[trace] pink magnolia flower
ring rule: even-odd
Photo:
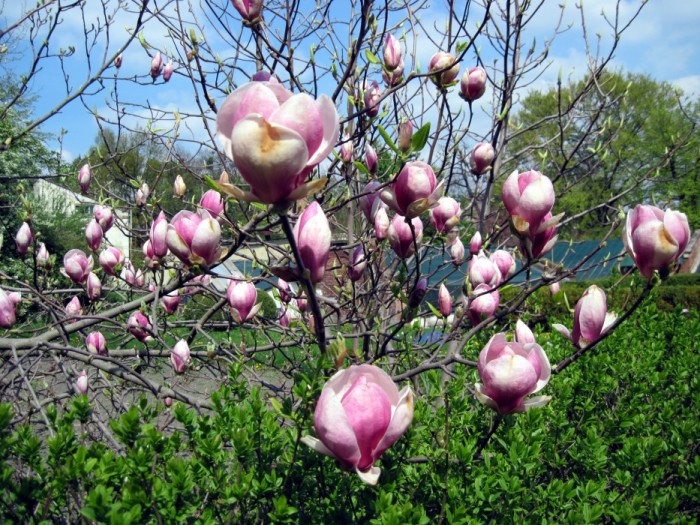
[[[98,276],[94,272],[90,272],[87,279],[86,289],[89,300],[93,302],[100,298],[102,290],[102,284]]]
[[[201,196],[199,205],[210,213],[212,217],[219,218],[222,214],[224,212],[225,206],[222,196],[217,190],[209,190]]]
[[[348,275],[351,281],[357,281],[361,279],[367,266],[367,261],[363,245],[359,244],[355,249],[352,254],[348,268]]]
[[[363,189],[363,194],[359,199],[359,205],[368,222],[373,223],[375,219],[377,212],[380,208],[386,208],[386,204],[381,199],[377,190],[381,187],[381,183],[375,180],[371,180]]]
[[[365,162],[366,166],[370,173],[376,173],[378,168],[378,159],[377,154],[371,144],[365,144]]]
[[[94,210],[94,217],[102,229],[103,233],[105,233],[112,227],[114,219],[113,213],[111,208],[107,206],[95,205]]]
[[[557,281],[549,285],[549,286],[550,295],[553,296],[560,292],[561,287],[560,286],[560,282]]]
[[[80,374],[76,380],[74,384],[74,388],[79,395],[85,395],[88,391],[88,381],[87,374],[84,369]]]
[[[468,309],[468,313],[471,323],[475,326],[484,320],[494,315],[498,309],[500,302],[500,297],[498,289],[492,288],[487,284],[482,283],[475,287],[472,293],[473,297],[469,300]]]
[[[219,223],[209,215],[207,211],[203,210],[198,214],[183,209],[175,215],[168,226],[166,239],[168,248],[175,255],[186,265],[200,265],[208,267],[215,263],[218,258],[221,232]]]
[[[540,396],[526,400],[525,397],[541,390],[548,383],[551,373],[549,361],[543,349],[536,343],[507,342],[505,334],[500,333],[493,336],[480,353],[478,363],[478,371],[483,384],[475,384],[477,400],[501,414],[522,413],[534,407],[541,407],[547,404],[551,398],[547,396]]]
[[[10,329],[16,322],[16,312],[15,307],[21,300],[21,294],[17,292],[13,292],[7,293],[0,287],[0,328]]]
[[[61,272],[72,280],[75,284],[81,284],[85,282],[93,268],[94,262],[92,256],[87,257],[85,253],[82,250],[74,249],[66,253],[63,260],[64,266]]]
[[[690,239],[690,230],[687,216],[680,212],[668,209],[665,212],[654,206],[640,204],[628,212],[622,238],[627,251],[644,277],[651,278],[655,270],[663,271],[682,255]]]
[[[175,69],[172,60],[169,60],[165,66],[164,66],[162,74],[164,82],[168,82],[172,76],[173,73]]]
[[[400,41],[390,34],[386,34],[384,40],[383,53],[384,65],[387,70],[392,71],[398,68],[403,62],[401,45]]]
[[[470,241],[470,246],[469,248],[470,254],[474,255],[478,254],[481,250],[483,243],[482,234],[477,230],[472,237]]]
[[[200,275],[195,277],[186,283],[187,286],[183,288],[181,294],[184,295],[195,295],[204,293],[211,282],[211,276],[207,275]]]
[[[469,265],[468,279],[470,283],[474,288],[481,284],[486,284],[490,287],[497,286],[501,281],[501,273],[497,265],[491,260],[482,253],[481,251],[480,254],[472,258]]]
[[[84,194],[88,192],[93,178],[93,173],[89,165],[90,164],[85,163],[80,169],[78,175],[78,184],[82,193]]]
[[[277,81],[252,82],[241,87],[231,94],[222,105],[217,116],[217,133],[228,156],[232,158],[243,179],[250,185],[252,195],[238,190],[239,197],[271,204],[275,204],[298,199],[308,194],[312,186],[302,186],[308,174],[331,152],[339,138],[339,119],[334,103],[328,96],[322,94],[317,101],[306,94],[293,95]]]
[[[122,271],[120,276],[125,282],[131,286],[136,286],[136,272],[132,262],[127,260],[122,267]]]
[[[181,298],[177,289],[165,295],[161,299],[160,303],[161,305],[168,315],[174,314],[177,310],[181,302]]]
[[[551,213],[555,199],[554,189],[550,179],[535,170],[521,173],[514,171],[504,182],[502,190],[502,200],[507,210],[513,219],[514,225],[517,231],[522,234],[534,234],[534,230],[538,229],[547,214]]]
[[[87,244],[91,251],[96,252],[99,250],[103,237],[103,233],[102,229],[96,219],[92,219],[87,225],[85,231],[85,236]]]
[[[44,243],[42,241],[39,245],[36,255],[36,260],[37,264],[41,267],[46,267],[50,266],[50,255]]]
[[[561,334],[570,339],[577,348],[584,348],[595,342],[608,331],[617,318],[617,314],[607,311],[607,304],[605,292],[596,285],[591,285],[584,293],[575,306],[573,334],[567,328],[559,323],[552,326]]]
[[[438,302],[439,310],[443,317],[447,317],[450,315],[452,308],[452,299],[447,288],[443,282],[440,286],[438,294]]]
[[[378,207],[375,214],[374,220],[374,224],[375,236],[378,241],[382,241],[388,237],[390,227],[390,223],[385,207]]]
[[[260,21],[261,17],[263,4],[262,0],[231,0],[231,3],[241,16],[245,25],[255,25]]]
[[[305,209],[298,219],[293,230],[295,240],[304,266],[309,272],[312,283],[319,283],[323,278],[329,255],[331,240],[331,233],[328,221],[320,205],[315,200]]]
[[[490,169],[495,157],[495,152],[493,146],[489,143],[478,143],[473,148],[470,155],[470,165],[471,171],[475,174],[483,174],[489,169]]]
[[[364,90],[364,106],[367,111],[367,115],[370,117],[376,117],[378,114],[380,109],[381,93],[381,89],[376,81],[372,81],[371,83],[365,83]]]
[[[173,184],[173,191],[174,195],[180,198],[184,197],[186,190],[186,185],[182,176],[178,175],[175,180]]]
[[[253,318],[257,313],[263,303],[257,303],[257,290],[253,283],[245,281],[231,280],[227,288],[226,297],[230,307],[232,316],[236,322],[240,324]]]
[[[291,318],[290,309],[286,307],[284,307],[280,310],[279,319],[278,321],[280,325],[281,326],[285,328],[289,326],[291,322]]]
[[[404,387],[400,392],[389,376],[379,368],[371,365],[363,364],[338,371],[324,386],[314,413],[314,426],[318,439],[308,436],[302,437],[303,442],[318,452],[337,459],[341,466],[349,470],[355,470],[364,482],[373,485],[377,483],[381,470],[373,465],[385,450],[398,440],[411,423],[413,416],[413,393],[409,387]]]
[[[450,197],[440,197],[437,202],[437,206],[431,209],[429,213],[431,225],[439,232],[444,233],[448,232],[459,223],[460,216],[462,212],[460,204],[454,199]]]
[[[552,249],[558,239],[557,230],[557,224],[563,214],[553,217],[551,213],[548,213],[536,229],[531,228],[532,232],[524,239],[523,244],[525,251],[524,256],[528,255],[533,258],[538,258],[547,253]]]
[[[291,290],[288,282],[281,278],[278,278],[277,284],[277,288],[279,293],[280,300],[285,303],[289,303],[291,299],[290,294]]]
[[[398,213],[409,218],[417,217],[425,211],[435,206],[442,194],[443,188],[443,183],[438,184],[436,177],[431,166],[423,161],[410,161],[405,164],[395,181],[391,189],[384,189],[380,195],[384,202]]]
[[[80,302],[77,296],[74,296],[67,304],[65,308],[65,313],[69,316],[78,316],[82,314],[82,307]]]
[[[343,142],[340,149],[340,156],[342,161],[347,164],[352,162],[353,154],[353,145],[352,140],[347,136],[343,136]]]
[[[532,343],[536,342],[534,335],[531,329],[519,318],[516,324],[515,334],[515,338],[516,342],[523,344]]]
[[[152,340],[151,332],[152,326],[148,316],[139,311],[134,311],[127,320],[127,331],[143,343],[146,343]]]
[[[179,374],[184,373],[190,364],[191,360],[190,351],[187,341],[182,338],[173,348],[170,356],[174,371]]]
[[[450,255],[452,261],[455,266],[460,266],[464,260],[465,256],[465,248],[462,242],[459,237],[455,237],[454,241],[450,245]]]
[[[26,255],[27,252],[33,241],[33,235],[30,227],[27,222],[23,222],[16,234],[15,238],[16,248],[19,254],[22,256]]]
[[[410,257],[415,253],[416,245],[419,245],[422,239],[423,231],[423,224],[419,217],[415,217],[411,219],[411,223],[415,232],[415,238],[410,226],[406,222],[406,218],[400,215],[395,215],[389,226],[388,235],[389,242],[391,247],[399,258],[406,259]]]
[[[501,282],[506,280],[514,274],[516,270],[516,263],[514,258],[508,251],[500,249],[493,252],[489,258],[496,266],[500,272]]]
[[[90,353],[95,354],[102,356],[108,356],[108,351],[106,339],[102,333],[98,331],[89,333],[86,339],[86,345],[87,349]]]
[[[152,224],[149,233],[150,247],[152,251],[152,255],[151,258],[161,258],[167,255],[168,251],[167,237],[168,233],[168,223],[165,215],[163,211],[161,211],[156,219]]]
[[[398,146],[401,151],[407,152],[411,149],[412,145],[412,140],[414,129],[413,123],[409,120],[404,120],[400,123],[399,127]]]
[[[429,70],[431,73],[436,72],[430,76],[430,78],[436,86],[442,88],[451,85],[455,80],[459,73],[459,64],[456,60],[455,57],[448,53],[441,51],[433,55],[429,63]]]
[[[405,65],[403,59],[402,59],[398,66],[394,69],[390,71],[384,70],[382,73],[382,77],[387,86],[392,87],[399,85],[403,81],[404,75]]]
[[[160,52],[157,52],[152,59],[150,67],[150,74],[154,82],[160,75],[162,70],[162,64],[163,60]]]
[[[307,300],[305,294],[302,292],[299,296],[295,298],[294,303],[298,311],[302,313],[306,312],[307,308]]]
[[[485,70],[481,67],[477,66],[469,69],[461,78],[460,87],[460,96],[470,102],[479,99],[484,93],[486,88],[487,78]]]

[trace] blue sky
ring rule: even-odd
[[[650,0],[631,27],[626,30],[613,60],[613,67],[651,75],[654,79],[672,82],[694,98],[700,94],[700,39],[695,35],[700,23],[700,3],[671,0]],[[123,77],[136,78],[136,82],[121,88],[120,97],[139,101],[144,107],[142,114],[147,114],[147,107],[187,113],[196,109],[190,100],[191,90],[187,79],[176,74],[169,84],[151,84],[147,76],[150,58],[139,42],[135,40],[124,54],[124,63],[119,73]],[[92,112],[106,113],[114,71],[106,71],[106,89],[82,101],[76,100],[42,126],[41,130],[58,135],[62,129],[67,131],[63,139],[63,153],[67,160],[86,152],[92,143],[98,129]],[[544,74],[533,82],[532,87],[541,89],[552,85],[561,70],[564,77],[577,78],[586,68],[586,56],[581,34],[580,16],[573,2],[569,2],[564,13],[562,28],[570,27],[558,37],[549,54],[550,66]],[[87,67],[81,47],[83,30],[81,20],[68,17],[56,30],[53,51],[73,45],[78,45],[78,53],[63,62],[72,84],[77,85],[85,78]],[[59,60],[45,61],[30,88],[37,97],[35,111],[38,116],[50,110],[65,94]],[[609,0],[586,0],[584,4],[589,40],[594,49],[599,44],[604,51],[610,44],[610,28],[601,13],[604,9],[609,20],[614,14]],[[558,1],[546,1],[523,41],[535,40],[540,47],[551,35],[552,27],[558,15]],[[143,36],[151,44],[174,53],[174,47],[164,27],[155,24],[146,26]],[[113,32],[109,52],[113,52],[127,37],[126,26],[133,26],[134,17],[121,12],[112,23]],[[16,2],[5,0],[0,19],[1,27],[15,20],[25,6],[34,6],[35,2]],[[421,17],[424,26],[443,23],[445,0],[432,0],[432,10]],[[419,55],[416,59],[424,70],[431,55],[439,49],[427,40],[418,43]],[[621,2],[620,17],[626,21],[641,3],[636,0]],[[88,0],[86,13],[95,21],[100,17],[99,1]],[[191,134],[201,138],[206,131],[201,118],[190,122]],[[28,64],[26,58],[10,64],[19,75],[26,69]],[[234,33],[241,30],[237,17],[229,18]],[[348,14],[334,8],[334,15],[341,21]],[[212,31],[206,35],[216,44],[218,36]],[[193,15],[203,20],[206,14],[196,9]],[[221,49],[222,56],[231,55],[235,50]],[[13,49],[20,52],[26,40]],[[105,50],[100,46],[95,51],[99,54]],[[299,56],[303,56],[305,50],[299,49]],[[157,0],[153,0],[151,6],[158,5]]]

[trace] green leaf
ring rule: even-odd
[[[427,123],[415,132],[412,138],[411,143],[411,147],[413,151],[421,151],[425,146],[428,140],[430,134],[430,130],[431,124]]]
[[[364,174],[370,174],[370,173],[367,167],[362,163],[358,161],[353,161],[353,165],[361,172]]]
[[[374,55],[372,51],[368,49],[365,50],[365,55],[367,59],[370,63],[379,64],[381,64],[381,62],[376,55]]]
[[[218,185],[215,180],[208,176],[205,176],[205,182],[209,188],[214,190],[220,192]]]
[[[399,153],[399,149],[394,142],[384,127],[379,124],[378,123],[377,127],[380,134],[385,142],[395,153]]]

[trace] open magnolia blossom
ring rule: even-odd
[[[175,215],[168,226],[166,238],[168,249],[186,265],[201,265],[209,267],[217,261],[219,254],[219,246],[221,235],[221,230],[218,222],[212,218],[208,211],[202,209],[198,214],[183,209]]]
[[[239,199],[270,204],[280,204],[302,198],[327,182],[323,179],[304,185],[305,180],[314,167],[326,158],[337,142],[340,130],[337,111],[331,98],[323,94],[316,100],[306,94],[294,95],[273,79],[266,81],[248,83],[232,93],[222,105],[217,115],[217,134],[227,154],[233,161],[241,176],[250,186],[250,192],[246,192],[230,184],[219,183],[219,189]]]
[[[337,459],[343,468],[356,471],[363,481],[372,485],[377,483],[381,470],[373,465],[385,450],[398,440],[413,420],[413,393],[408,385],[400,391],[387,373],[375,366],[364,364],[338,371],[324,386],[314,413],[314,425],[318,439],[310,436],[304,436],[301,441],[318,452]]]
[[[478,361],[478,371],[483,384],[476,383],[475,387],[477,401],[497,411],[501,414],[522,413],[534,407],[542,407],[552,398],[548,396],[540,396],[526,400],[525,397],[541,390],[548,383],[551,373],[550,363],[543,349],[536,343],[507,342],[505,334],[500,333],[493,336],[480,353]]]
[[[584,348],[596,341],[608,331],[617,318],[617,314],[607,311],[606,295],[603,290],[595,285],[591,285],[584,293],[575,306],[573,334],[562,324],[554,324],[553,328],[561,334],[572,341],[577,348]]]
[[[651,278],[655,270],[664,270],[682,255],[690,239],[690,230],[687,216],[683,213],[669,209],[664,212],[658,207],[640,204],[628,213],[622,237],[627,251],[644,277]]]

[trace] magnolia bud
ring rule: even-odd
[[[478,66],[470,69],[462,76],[460,84],[460,96],[468,101],[473,101],[479,99],[484,93],[486,88],[487,76],[485,70]]]

